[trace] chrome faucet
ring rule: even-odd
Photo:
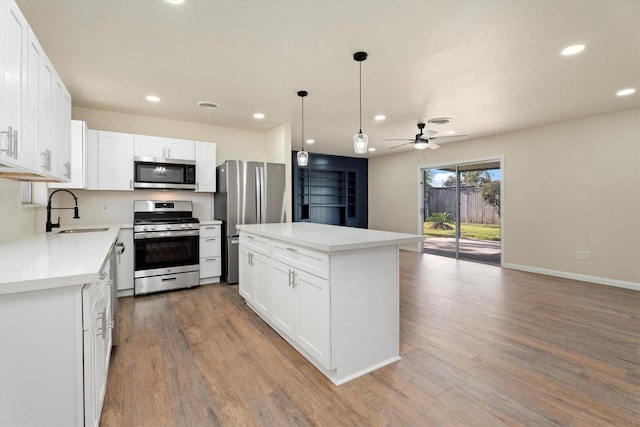
[[[58,223],[51,223],[51,209],[74,209],[74,219],[79,219],[78,203],[78,199],[70,190],[64,189],[59,189],[52,192],[48,198],[47,211],[46,232],[51,232],[53,228],[60,228],[60,217],[58,217]],[[75,204],[74,208],[51,208],[52,199],[53,195],[60,191],[64,191],[70,194],[74,198]]]

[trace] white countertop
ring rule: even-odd
[[[415,243],[423,240],[423,236],[410,234],[329,225],[303,222],[284,223],[237,225],[238,230],[248,232],[265,237],[288,242],[302,246],[328,252],[342,251],[374,247]]]
[[[222,224],[222,222],[221,220],[209,219],[200,219],[200,225],[217,225]]]
[[[77,285],[94,282],[98,280],[99,273],[111,246],[116,241],[121,225],[101,225],[110,228],[106,231],[79,233],[60,234],[58,228],[49,233],[37,233],[27,238],[6,243],[0,245],[0,295],[5,294]],[[83,225],[75,227],[65,227],[62,229],[79,228],[92,228],[100,226]]]

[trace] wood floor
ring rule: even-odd
[[[537,275],[436,256],[401,251],[401,360],[337,388],[245,306],[236,286],[216,284],[181,291],[119,300],[120,342],[112,357],[101,426],[436,426],[563,425],[570,426],[640,426],[640,292]]]

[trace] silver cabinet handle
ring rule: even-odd
[[[289,247],[286,247],[286,250],[293,252],[298,252],[298,249]]]
[[[133,189],[133,181],[134,180],[130,179],[130,186],[129,184],[130,189]]]
[[[253,236],[249,235],[245,236],[249,239],[253,240],[256,238]]]
[[[1,135],[7,134],[7,148],[5,149],[0,149],[0,152],[5,152],[7,153],[7,157],[12,158],[13,156],[13,144],[12,140],[13,136],[13,131],[11,126],[9,126],[7,131],[1,131],[0,134]]]
[[[219,226],[206,226],[208,227],[203,227],[208,230],[213,230],[217,228]]]
[[[205,241],[215,241],[218,239],[214,238],[207,238],[209,239],[205,239]]]
[[[46,156],[46,149],[45,151],[40,153],[41,157],[41,168],[44,170],[46,170],[47,163]]]
[[[204,260],[207,262],[211,262],[209,261],[216,262],[217,260],[217,258],[208,258]]]
[[[13,153],[14,159],[18,159],[18,130],[14,130],[14,134],[13,139],[14,149]]]

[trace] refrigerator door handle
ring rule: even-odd
[[[261,186],[260,167],[256,165],[255,172],[255,187],[256,209],[256,223],[262,223],[261,216],[262,212],[261,205]]]

